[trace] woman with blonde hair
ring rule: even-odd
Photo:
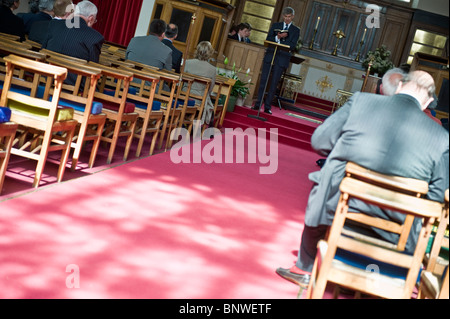
[[[186,61],[185,64],[184,72],[208,78],[212,80],[202,116],[202,124],[208,124],[212,125],[212,121],[214,106],[210,98],[210,95],[214,86],[216,74],[216,67],[208,62],[214,52],[214,49],[209,41],[202,41],[197,45],[196,52],[194,58]],[[194,83],[191,88],[191,92],[198,95],[203,95],[205,89],[205,85],[198,83]]]

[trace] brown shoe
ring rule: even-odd
[[[303,288],[307,288],[309,284],[311,276],[307,274],[301,275],[303,274],[298,274],[291,272],[289,269],[279,268],[276,271],[276,273],[285,279],[294,283],[298,285]]]

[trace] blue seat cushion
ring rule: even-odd
[[[84,105],[79,103],[62,99],[60,99],[58,105],[62,107],[70,107],[78,111],[83,112],[84,112],[85,108]],[[91,114],[96,115],[101,113],[102,112],[103,104],[99,102],[94,101],[92,106],[91,113]],[[11,90],[18,93],[26,95],[30,95],[30,91],[29,89],[18,86],[12,85]],[[38,86],[38,88],[36,96],[40,98],[42,98],[44,94],[45,88],[44,86]],[[3,87],[3,83],[0,83],[0,92]],[[52,100],[52,96],[50,96],[50,101]]]
[[[338,248],[336,252],[335,259],[340,261],[346,264],[356,268],[368,271],[376,272],[382,275],[405,280],[407,275],[408,269],[403,268],[395,266],[358,254],[346,251]]]
[[[181,99],[180,98],[177,102],[177,104],[176,108],[182,107],[184,105],[185,101]],[[194,107],[195,105],[195,100],[191,99],[188,99],[188,103],[187,106],[190,107]],[[176,101],[173,101],[172,106],[173,108],[173,106],[175,102]]]
[[[161,105],[163,104],[159,101],[153,101],[152,105],[152,109],[153,111],[157,111],[161,110]],[[147,104],[134,101],[132,102],[135,103],[136,107],[142,109],[147,109]]]
[[[11,110],[7,107],[0,107],[0,123],[2,123],[9,122],[11,117]]]
[[[73,101],[69,101],[64,99],[60,99],[58,104],[61,106],[71,107],[76,110],[84,113],[85,107],[84,105]],[[103,104],[102,103],[97,101],[93,101],[93,102],[91,110],[91,114],[96,115],[97,115],[101,113],[103,108]]]

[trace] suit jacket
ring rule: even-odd
[[[231,36],[228,36],[229,40],[230,39],[236,40],[240,42],[251,43],[251,40],[248,38],[239,39],[239,35],[237,33]]]
[[[291,55],[291,51],[295,50],[298,40],[300,36],[300,29],[296,26],[291,23],[291,24],[288,30],[288,37],[281,39],[280,44],[286,45],[290,46],[290,51],[283,50],[278,49],[276,57],[274,61],[275,64],[285,68],[289,66]],[[273,42],[277,42],[275,38],[277,34],[275,30],[284,28],[284,22],[278,22],[273,24],[268,33],[266,40]],[[273,56],[274,48],[269,46],[266,50],[266,53],[264,58],[264,62],[271,62]]]
[[[173,44],[171,40],[167,39],[163,39],[161,42],[167,46],[172,50],[172,69],[174,69],[176,73],[180,73],[181,72],[182,52],[176,48]]]
[[[50,22],[53,20],[44,20],[40,21],[36,21],[33,25],[29,33],[28,38],[29,40],[34,41],[38,43],[43,44],[46,39]]]
[[[53,51],[74,57],[98,63],[101,52],[101,48],[105,40],[103,36],[99,32],[88,26],[84,19],[79,18],[79,27],[73,27],[77,26],[73,18],[69,20],[50,20],[47,35],[42,47],[47,49]]]
[[[0,5],[0,32],[13,35],[16,35],[20,37],[21,41],[25,41],[25,27],[22,19],[15,15],[11,10],[11,9],[3,5]]]
[[[197,59],[191,59],[186,61],[184,72],[208,78],[212,80],[209,90],[210,95],[215,83],[216,72],[216,68],[212,65],[206,61],[202,61]],[[208,93],[207,99],[202,117],[202,124],[205,123],[209,124],[214,110],[214,105],[211,100]],[[197,95],[203,95],[205,91],[205,86],[199,83],[194,83],[191,87],[191,92]]]
[[[29,34],[32,28],[34,23],[38,21],[48,21],[52,20],[52,16],[44,12],[40,11],[41,12],[33,13],[26,13],[22,15],[21,16],[24,22],[25,26],[25,34]]]
[[[406,94],[399,94],[392,96],[384,96],[366,93],[356,93],[341,108],[324,121],[314,132],[311,141],[313,148],[320,154],[328,158],[320,171],[310,174],[309,179],[315,183],[309,196],[304,223],[309,226],[331,225],[340,194],[339,185],[345,174],[345,165],[349,160],[364,167],[381,173],[423,180],[429,182],[429,190],[427,197],[432,200],[443,202],[445,190],[449,187],[449,133],[422,112],[416,99]],[[361,202],[354,201],[349,203],[353,211],[360,211],[391,220],[403,221],[405,217],[401,214],[383,210],[365,205]],[[421,225],[420,221],[416,220],[405,250],[410,252],[415,246]],[[399,236],[381,231],[375,231],[382,238],[392,242]]]
[[[172,67],[172,50],[161,42],[156,36],[152,35],[142,36],[132,38],[127,48],[126,55],[126,59],[134,61],[148,65],[157,67],[160,69],[165,69],[171,71]]]

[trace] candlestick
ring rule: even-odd
[[[364,44],[364,41],[362,40],[359,45],[359,49],[357,55],[355,59],[356,62],[360,62],[360,56],[363,44]]]
[[[363,36],[361,40],[362,43],[364,41],[367,29],[366,27],[364,30]]]
[[[319,23],[320,21],[320,17],[318,17],[317,22],[315,28],[316,31],[318,28]]]
[[[313,47],[317,31],[317,30],[316,28],[313,32],[313,36],[310,43],[309,48],[311,50],[313,50]]]

